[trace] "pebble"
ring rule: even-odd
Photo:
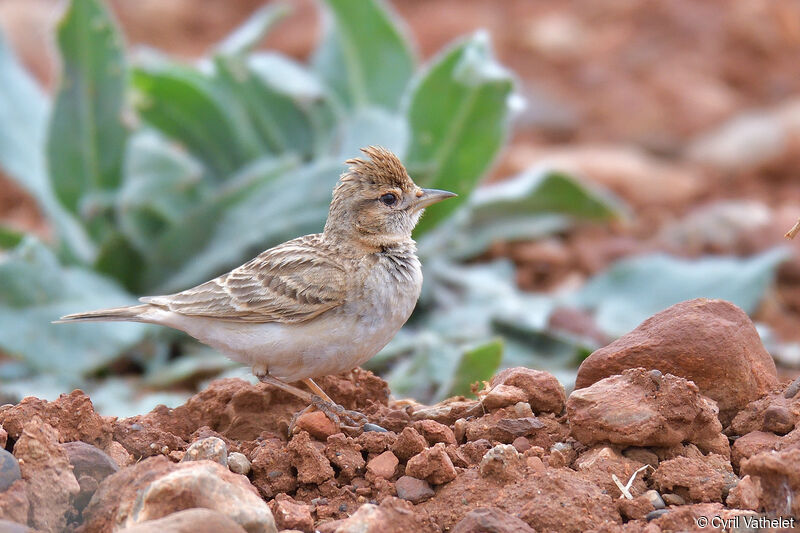
[[[366,432],[387,432],[388,430],[376,424],[371,423],[367,423],[363,425],[363,430]]]
[[[668,509],[657,509],[648,513],[645,518],[648,522],[658,518],[670,512],[669,511]]]
[[[427,500],[434,496],[434,492],[430,485],[425,481],[420,479],[409,476],[402,476],[397,481],[395,485],[398,497],[416,504]]]
[[[656,510],[660,509],[664,509],[666,506],[664,501],[659,493],[655,490],[647,490],[644,494],[652,504]]]
[[[21,478],[21,474],[18,461],[12,454],[4,449],[0,449],[0,492],[6,491],[13,483]]]
[[[226,444],[223,440],[217,437],[207,437],[196,441],[188,448],[181,462],[208,460],[221,464],[223,466],[227,466],[228,453]]]
[[[662,498],[663,502],[667,505],[673,505],[677,506],[685,504],[685,500],[680,496],[676,494],[670,493],[662,494]]]
[[[239,452],[231,452],[228,456],[227,460],[228,468],[233,472],[237,474],[246,475],[251,471],[251,463],[245,455]]]

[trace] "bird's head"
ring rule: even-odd
[[[413,182],[400,160],[390,151],[380,147],[369,147],[361,150],[370,158],[366,160],[359,158],[351,159],[345,162],[351,166],[342,176],[334,190],[325,231],[326,236],[349,239],[368,247],[379,248],[410,240],[412,232],[425,208],[433,204],[456,195],[447,191],[420,188]]]

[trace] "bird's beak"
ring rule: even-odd
[[[456,197],[457,194],[448,191],[433,189],[422,189],[417,193],[417,197],[413,205],[417,209],[422,209],[446,199]]]

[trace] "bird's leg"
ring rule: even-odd
[[[305,403],[312,404],[314,395],[309,393],[308,392],[293,386],[286,383],[265,373],[266,374],[255,374],[262,383],[266,383],[274,386],[303,400]]]
[[[358,411],[348,410],[335,402],[311,379],[307,378],[302,381],[313,393],[312,406],[326,414],[335,423],[344,429],[353,430],[357,430],[369,421],[367,417]]]

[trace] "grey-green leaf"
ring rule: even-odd
[[[39,242],[29,238],[0,261],[0,331],[0,350],[22,359],[37,372],[78,376],[95,371],[117,358],[120,354],[141,340],[148,328],[141,324],[109,323],[50,324],[64,314],[134,303],[133,298],[112,281],[89,270],[77,267],[62,267],[53,253]]]
[[[408,98],[408,114],[411,131],[411,143],[406,163],[412,176],[420,186],[449,190],[460,195],[430,209],[417,227],[418,235],[433,227],[445,218],[467,199],[470,192],[489,167],[507,135],[511,110],[509,103],[514,84],[510,73],[495,61],[486,33],[480,32],[452,47],[434,61],[415,82]]]
[[[221,55],[229,56],[242,55],[250,52],[261,42],[273,26],[291,12],[288,4],[281,2],[274,2],[263,6],[255,11],[237,28],[216,46],[216,52]]]
[[[342,101],[351,108],[371,104],[393,109],[398,108],[404,90],[414,70],[414,59],[408,43],[399,27],[397,20],[380,0],[325,0],[328,16],[325,36],[313,58],[314,67],[333,89]]]
[[[570,304],[594,310],[596,323],[609,335],[618,336],[630,331],[646,318],[678,302],[700,297],[725,299],[739,306],[747,313],[753,313],[762,299],[775,274],[777,267],[790,255],[786,249],[777,248],[749,258],[723,257],[709,257],[691,260],[677,258],[659,254],[624,259],[616,263],[606,271],[597,275],[578,291],[567,299]]]
[[[58,43],[63,65],[62,78],[56,98],[47,139],[48,166],[55,193],[61,203],[73,213],[80,213],[82,200],[88,195],[115,190],[121,184],[121,166],[127,130],[123,123],[124,96],[127,80],[124,47],[118,30],[103,5],[97,0],[73,0],[58,27]],[[83,213],[84,218],[92,217],[92,213]]]

